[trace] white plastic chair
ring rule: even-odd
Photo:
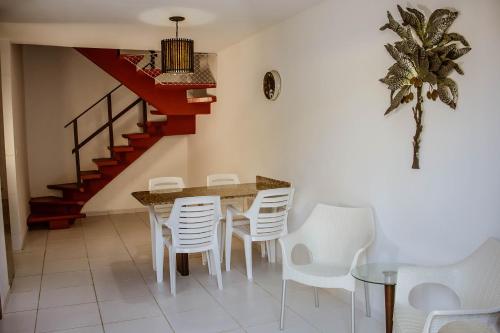
[[[444,331],[452,332],[446,328],[453,326],[453,332],[466,332],[473,333],[486,331],[486,329],[470,328],[477,325],[490,328],[492,332],[500,332],[500,241],[491,237],[468,257],[457,263],[450,265],[438,267],[401,267],[398,271],[398,282],[396,291],[394,321],[394,333],[435,333]],[[460,302],[460,309],[452,310],[443,310],[433,311],[429,313],[415,308],[410,304],[410,293],[416,287],[426,283],[443,285],[455,292]]]
[[[162,236],[163,242],[168,249],[169,255],[169,262],[171,293],[172,295],[176,295],[176,253],[201,253],[205,252],[209,253],[209,260],[214,264],[212,268],[216,272],[217,278],[218,288],[222,289],[222,281],[220,259],[217,235],[217,230],[221,216],[220,200],[220,196],[205,196],[203,197],[189,197],[176,199],[172,208],[169,218],[159,220],[161,225],[166,225],[171,231],[171,235]],[[163,278],[163,270],[157,267],[157,272],[158,282],[161,282]],[[164,251],[160,251],[157,255],[158,262],[163,262]]]
[[[279,239],[282,251],[283,273],[280,329],[284,330],[284,323],[286,292],[286,281],[291,280],[307,285],[315,287],[314,292],[316,308],[319,306],[316,288],[341,288],[351,292],[352,298],[351,331],[355,332],[355,280],[349,272],[365,259],[365,251],[373,242],[375,230],[372,211],[368,208],[353,208],[337,207],[324,204],[317,204],[304,224],[297,230],[284,237]],[[301,243],[309,252],[310,261],[306,264],[300,265],[294,263],[292,257],[293,248]],[[369,304],[365,298],[367,305],[367,312],[369,312]]]
[[[294,188],[280,188],[274,189],[259,191],[252,205],[247,211],[243,212],[238,210],[233,206],[229,206],[227,210],[226,221],[226,271],[230,271],[232,234],[243,240],[244,244],[247,276],[249,280],[253,280],[252,267],[252,242],[259,241],[269,243],[287,234],[287,219],[291,201],[293,196]],[[249,219],[249,224],[243,225],[233,225],[233,218],[238,215]],[[268,258],[272,263],[275,259],[274,246],[269,245]]]
[[[163,251],[163,247],[162,243],[157,249],[156,242],[156,237],[155,233],[158,228],[155,225],[155,215],[159,216],[161,219],[165,219],[169,217],[172,206],[172,204],[163,204],[149,207],[149,216],[151,237],[153,269],[156,270],[156,252],[160,250]],[[149,180],[149,191],[174,190],[178,189],[182,189],[185,187],[183,179],[180,177],[157,177]],[[169,230],[160,230],[162,233]]]
[[[222,199],[221,202],[223,217],[221,221],[220,234],[220,248],[221,262],[224,254],[225,240],[225,214],[229,205],[233,206],[242,211],[244,205],[242,199]],[[215,186],[230,185],[240,184],[239,178],[237,174],[229,173],[225,173],[223,174],[212,174],[207,176],[207,187]],[[206,265],[206,257],[207,256],[203,255],[202,260],[203,264]],[[261,249],[263,249],[263,257],[265,254],[265,246]]]

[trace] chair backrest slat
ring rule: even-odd
[[[177,189],[181,189],[185,188],[184,180],[180,177],[156,177],[158,178],[153,178],[149,180],[149,191],[173,190]],[[160,205],[155,205],[154,210],[157,216],[161,218],[168,218],[173,204],[162,204]]]
[[[278,216],[272,217],[266,217],[264,218],[259,215],[258,220],[260,224],[264,224],[271,223],[279,222],[283,221],[284,218],[286,218],[286,211],[283,211],[284,213]]]
[[[250,229],[252,237],[264,237],[285,235],[287,232],[287,221],[288,213],[293,195],[293,188],[279,188],[277,189],[259,191],[254,201],[247,214],[250,220]]]
[[[169,221],[172,232],[172,242],[175,247],[182,248],[205,247],[216,241],[216,230],[221,216],[220,201],[220,197],[216,196],[208,196],[204,197],[192,197],[176,199],[174,203]]]
[[[277,233],[281,233],[283,229],[282,224],[283,223],[277,223],[272,227],[264,227],[260,226],[257,228],[257,232],[259,235],[272,234]]]
[[[185,188],[184,180],[180,177],[156,177],[158,178],[153,178],[149,180],[149,191],[167,190],[170,189],[181,189]]]
[[[213,174],[208,176],[207,177],[207,186],[214,186],[227,185],[240,184],[240,182],[239,178],[237,174]]]

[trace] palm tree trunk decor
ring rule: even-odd
[[[413,140],[413,169],[420,169],[419,155],[421,136],[423,129],[422,119],[423,115],[423,90],[427,88],[427,98],[434,100],[439,99],[453,109],[457,107],[458,95],[458,86],[449,76],[454,70],[461,75],[465,74],[455,60],[468,53],[471,49],[469,44],[465,38],[459,34],[447,32],[458,15],[458,12],[446,9],[438,9],[433,12],[427,21],[423,12],[413,8],[404,9],[398,5],[398,9],[403,22],[399,23],[387,12],[389,22],[382,26],[380,30],[391,29],[402,39],[392,44],[386,44],[385,47],[390,55],[396,62],[389,68],[386,76],[380,80],[387,85],[391,92],[390,96],[391,100],[390,105],[384,114],[386,115],[398,108],[402,103],[408,103],[414,99],[416,90],[416,103],[412,110],[416,126],[416,130]]]

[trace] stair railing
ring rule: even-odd
[[[114,158],[114,150],[113,152],[114,142],[113,123],[142,101],[142,119],[144,124],[143,129],[145,133],[148,129],[145,125],[147,121],[147,105],[146,101],[139,97],[114,116],[112,111],[112,94],[124,84],[120,84],[114,88],[73,119],[64,126],[64,129],[71,125],[73,125],[74,148],[72,149],[72,153],[75,154],[75,161],[77,185],[80,189],[82,183],[81,178],[80,149],[84,146],[100,133],[107,128],[109,135],[109,142],[110,158]],[[101,126],[81,142],[79,142],[78,127],[78,120],[84,115],[95,107],[104,100],[106,100],[107,106],[107,122]]]

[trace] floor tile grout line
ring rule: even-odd
[[[101,326],[104,333],[105,331],[104,326],[104,322],[103,320],[99,302],[98,301],[97,295],[94,278],[90,263],[90,261],[88,258],[88,252],[87,241],[85,233],[83,230],[83,224],[82,226],[82,230],[84,242],[85,251],[87,256],[87,263],[89,267],[89,270],[92,283],[92,286],[94,293],[95,298],[100,320],[101,322]]]
[[[40,282],[38,298],[37,303],[36,313],[35,320],[34,333],[36,332],[38,322],[39,306],[41,294],[42,285],[44,268],[45,266],[45,260],[47,249],[49,233],[49,231],[47,231],[46,234],[45,244],[43,257],[42,268],[40,278]]]
[[[154,301],[158,307],[163,317],[164,317],[172,331],[175,333],[175,330],[172,324],[167,317],[154,295],[150,289],[147,285],[147,282],[144,277],[141,271],[140,271],[134,258],[131,254],[127,245],[123,239],[115,224],[115,223],[111,217],[109,217],[115,231],[117,233],[120,240],[123,244],[135,267],[138,271],[142,279],[145,284],[148,291],[152,297]],[[137,215],[136,218],[140,219]],[[136,215],[136,213],[133,214]],[[139,221],[142,222],[142,220]],[[145,317],[148,318],[150,317]]]
[[[208,290],[203,284],[198,281],[197,281],[202,287],[215,301],[221,308],[225,313],[231,317],[238,326],[246,332],[245,328],[241,325],[239,321],[230,313],[226,310],[226,309],[222,304],[222,303],[217,300]],[[218,333],[229,332],[230,332],[230,330],[226,330],[228,331],[222,331]],[[196,277],[195,279],[197,280]]]
[[[42,332],[40,333],[58,333],[66,331],[71,331],[77,329],[92,327],[96,327],[100,326],[97,324],[93,324],[95,325],[90,325],[78,326],[67,329],[63,329],[61,330],[59,329]]]
[[[317,330],[319,331],[321,330],[312,323],[301,315],[290,306],[289,305],[285,305],[288,310],[291,311],[300,318]],[[270,295],[270,297],[278,301],[279,302],[281,302],[281,299],[272,294],[267,288],[259,283],[255,278],[251,281],[261,288],[268,294]],[[235,266],[235,270],[239,272],[245,276],[246,278],[246,272],[239,270],[244,268]],[[252,325],[254,326],[249,326],[249,328],[257,326],[263,324],[261,323],[262,324]],[[254,257],[252,252],[252,257]],[[275,263],[276,265],[279,263]],[[279,320],[278,318],[278,322],[279,324]]]
[[[238,326],[246,332],[246,329],[240,323],[232,314],[228,312],[221,302],[218,301],[208,290],[199,280],[194,277],[194,279],[198,282],[211,298],[213,298],[217,304],[221,307],[223,311],[231,317]],[[222,261],[220,262],[221,268],[221,274],[222,272]],[[208,269],[208,264],[207,266],[207,271]],[[231,331],[227,331],[225,332],[229,332]],[[211,273],[206,272],[209,274]],[[220,332],[221,333],[225,331]]]
[[[51,309],[64,307],[75,306],[87,304],[93,304],[98,302],[86,302],[71,304],[59,305],[47,307],[39,308],[41,310]]]

